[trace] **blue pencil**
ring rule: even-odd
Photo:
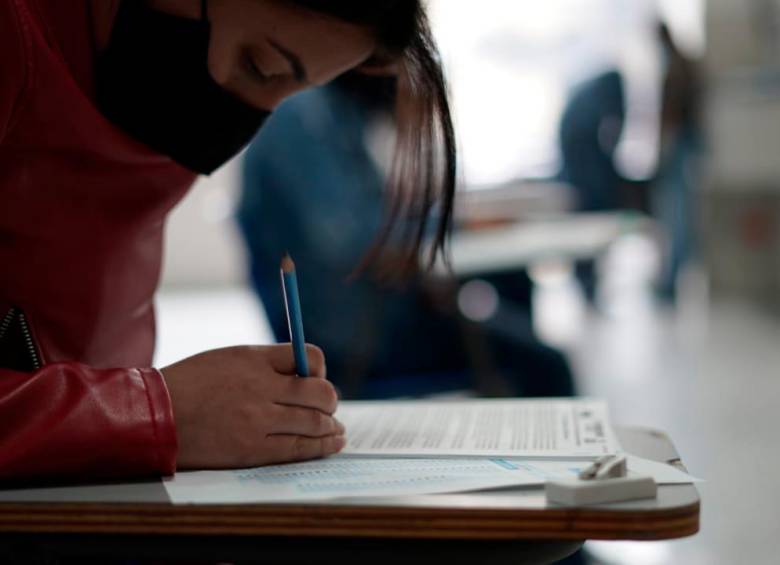
[[[305,342],[300,301],[298,290],[295,265],[289,254],[285,254],[281,262],[281,279],[289,332],[293,350],[297,375],[306,378],[309,374],[307,358],[305,350]]]

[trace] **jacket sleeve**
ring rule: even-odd
[[[26,480],[34,478],[70,478],[85,479],[169,475],[175,472],[176,450],[176,435],[170,399],[161,373],[154,369],[93,369],[79,363],[51,363],[33,374],[0,369],[0,480]]]
[[[13,118],[22,100],[29,76],[31,64],[26,33],[22,22],[18,0],[0,0],[0,145],[13,122]]]

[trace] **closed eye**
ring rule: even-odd
[[[297,82],[304,85],[308,84],[308,78],[306,70],[300,59],[297,55],[280,44],[270,39],[268,41],[271,46],[288,61],[292,70],[293,76],[296,81]]]
[[[258,82],[265,83],[268,81],[269,77],[262,72],[258,67],[249,53],[245,52],[243,58],[243,65],[245,69],[248,73],[252,79]]]

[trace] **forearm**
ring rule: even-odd
[[[69,478],[113,478],[172,474],[175,470],[177,444],[171,404],[165,384],[159,372],[153,369],[96,369],[77,363],[52,363],[34,373],[0,370],[0,480],[17,480],[44,477]]]

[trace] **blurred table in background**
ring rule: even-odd
[[[458,277],[499,272],[527,267],[534,262],[551,259],[578,260],[595,259],[620,237],[629,233],[653,233],[653,221],[637,212],[607,212],[603,213],[574,213],[544,216],[533,219],[496,223],[492,225],[483,223],[477,227],[463,227],[454,231],[451,243],[451,264],[453,273]],[[445,273],[447,268],[441,260],[436,267],[438,273]]]

